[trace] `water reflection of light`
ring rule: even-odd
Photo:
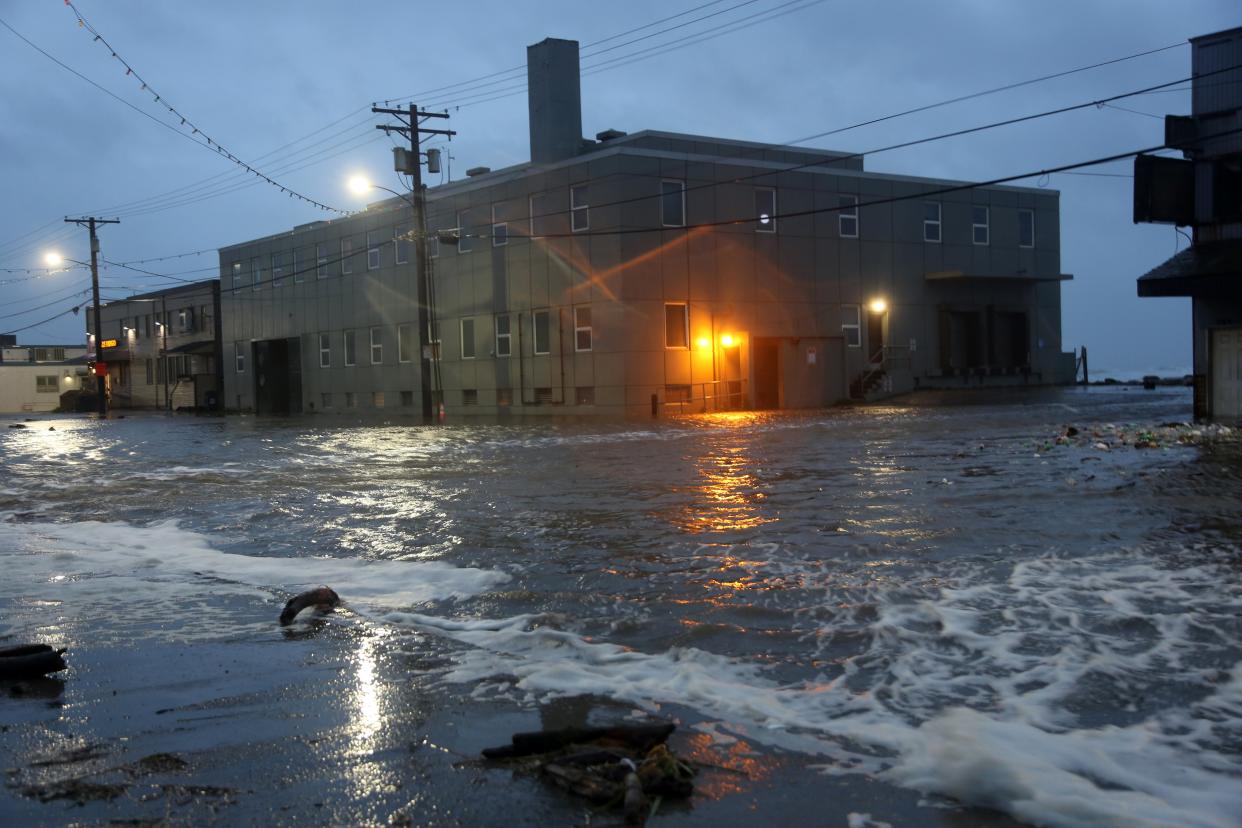
[[[350,754],[356,761],[349,763],[346,772],[356,796],[363,797],[399,789],[400,781],[393,772],[381,763],[369,759],[379,746],[380,737],[387,720],[389,704],[386,687],[377,677],[377,654],[385,642],[387,634],[382,631],[376,631],[362,640],[356,655],[355,683],[350,700],[350,718],[346,725]]]
[[[691,490],[693,498],[678,513],[676,521],[683,530],[696,533],[740,531],[752,529],[777,520],[760,512],[759,506],[766,496],[760,487],[760,481],[752,471],[755,462],[748,452],[743,432],[737,428],[707,442],[706,453],[694,459],[700,480]],[[702,417],[713,423],[728,426],[740,426],[754,421],[752,412],[722,412]]]
[[[717,800],[729,795],[743,793],[771,775],[777,769],[778,761],[775,757],[757,752],[752,745],[740,738],[729,744],[718,744],[711,734],[697,733],[687,738],[682,756],[691,762],[725,770],[700,774],[695,781],[695,794],[710,800]]]

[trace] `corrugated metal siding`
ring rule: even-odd
[[[1196,118],[1242,108],[1242,28],[1216,34],[1194,40],[1192,59],[1193,74],[1197,77],[1207,73],[1220,72],[1193,82],[1192,111]],[[1205,157],[1242,152],[1242,133],[1206,142],[1202,148]],[[1223,132],[1237,127],[1236,119],[1212,120],[1206,124],[1201,123],[1201,132]]]

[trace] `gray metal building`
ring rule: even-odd
[[[920,387],[1070,381],[1074,356],[1061,353],[1059,197],[1055,191],[1012,187],[959,188],[958,182],[867,172],[860,157],[834,152],[660,132],[600,132],[595,141],[581,139],[577,43],[551,39],[529,48],[531,162],[497,171],[471,170],[468,178],[427,190],[432,300],[432,394],[451,413],[633,413],[820,406]],[[395,197],[344,219],[311,224],[220,250],[225,401],[229,408],[267,413],[421,410],[417,293],[410,207]]]

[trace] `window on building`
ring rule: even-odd
[[[414,392],[411,390],[404,390],[400,392],[401,394],[401,406],[408,408],[414,406]]]
[[[571,225],[572,232],[587,231],[590,227],[588,192],[585,184],[570,187]]]
[[[460,322],[461,348],[461,359],[474,359],[476,355],[475,326],[473,318],[462,318]]]
[[[356,337],[354,331],[345,331],[343,335],[344,365],[353,367],[356,363]]]
[[[666,318],[666,348],[689,348],[688,309],[686,304],[665,304]]]
[[[580,352],[592,351],[593,335],[591,309],[588,305],[574,308],[575,338],[575,351]]]
[[[457,216],[458,242],[457,247],[458,253],[462,254],[470,251],[472,246],[472,240],[470,236],[470,227],[468,223],[468,211],[458,211]]]
[[[530,196],[528,200],[529,218],[529,234],[531,238],[537,238],[541,236],[546,225],[546,220],[545,216],[547,199],[546,194],[541,193]]]
[[[383,408],[385,405],[385,392],[383,391],[377,390],[372,392],[372,406],[376,408]]]
[[[412,361],[412,355],[413,349],[416,343],[413,341],[412,328],[412,324],[406,323],[398,325],[398,358],[400,363],[408,363]]]
[[[1018,209],[1018,216],[1019,238],[1019,247],[1028,248],[1033,248],[1035,245],[1035,215],[1033,210],[1027,209]]]
[[[36,375],[36,393],[59,393],[58,377],[54,375]]]
[[[308,255],[307,257],[308,249],[304,248],[294,248],[292,255],[292,277],[294,283],[302,283],[305,279],[305,271],[307,267]]]
[[[382,327],[372,327],[370,330],[370,358],[371,364],[382,364],[383,360]]]
[[[323,392],[321,395],[321,407],[326,409],[333,407],[333,396],[331,392]]]
[[[244,279],[243,266],[241,261],[234,261],[231,266],[232,274],[232,284],[234,296],[238,291],[244,284]]]
[[[511,332],[510,319],[509,315],[497,315],[495,319],[496,343],[496,357],[509,357],[511,354]]]
[[[352,239],[343,237],[340,241],[340,271],[342,275],[350,275],[353,271],[353,265],[352,261],[353,249]]]
[[[440,254],[441,243],[437,230],[430,230],[427,237],[426,242],[429,258],[434,259],[439,258]]]
[[[665,180],[661,182],[661,222],[664,227],[680,227],[685,225],[685,185],[683,181]]]
[[[478,389],[462,389],[462,406],[478,406]]]
[[[322,279],[326,278],[328,270],[328,245],[319,242],[316,246],[316,279]]]
[[[859,238],[858,196],[850,194],[840,194],[838,198],[839,212],[838,211],[839,235],[843,238]]]
[[[506,222],[500,220],[502,213],[498,205],[492,205],[492,226],[491,230],[492,242],[493,247],[505,246],[508,242],[508,226]]]
[[[184,333],[193,331],[193,308],[181,309],[178,312],[178,331]]]
[[[327,368],[331,366],[331,355],[330,334],[326,333],[319,333],[319,364],[321,368]]]
[[[271,279],[273,288],[280,287],[284,274],[285,269],[284,256],[284,252],[275,252],[271,254]]]
[[[235,367],[236,373],[245,373],[245,342],[241,341],[235,341]]]
[[[941,242],[941,204],[937,202],[924,202],[923,238],[925,242],[937,243]]]
[[[575,404],[580,405],[594,405],[595,401],[595,390],[594,386],[577,386],[575,389]]]
[[[253,290],[257,291],[261,289],[266,279],[266,270],[263,264],[262,257],[251,257],[252,283]]]
[[[856,305],[842,305],[841,310],[841,328],[847,347],[854,348],[861,348],[861,336],[860,307]]]
[[[534,354],[548,354],[550,350],[550,312],[546,310],[539,310],[532,313],[533,336],[534,346]]]
[[[377,230],[371,230],[366,232],[367,256],[367,271],[379,269],[381,262],[381,258],[380,253],[383,242],[381,232]]]
[[[987,206],[977,206],[972,206],[972,238],[973,244],[983,246],[988,246],[990,241],[989,210]]]
[[[411,244],[412,237],[411,232],[412,227],[409,223],[396,225],[393,229],[394,249],[394,259],[396,264],[407,264],[409,261]]]
[[[537,404],[550,404],[554,402],[553,390],[550,386],[534,387],[534,402]]]
[[[500,407],[507,407],[512,405],[512,388],[496,388],[496,404]]]
[[[756,231],[766,233],[776,233],[776,189],[763,187],[755,189],[754,195],[756,224]]]
[[[356,392],[345,392],[344,397],[345,407],[351,409],[357,407]]]

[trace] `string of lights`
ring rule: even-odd
[[[256,177],[279,189],[283,193],[323,210],[347,216],[349,212],[335,208],[308,197],[281,184],[237,156],[205,132],[188,117],[166,100],[139,74],[133,68],[86,18],[71,0],[64,0],[65,5],[72,10],[76,16],[79,26],[84,28],[94,36],[94,41],[100,43],[109,50],[110,56],[124,66],[126,77],[132,76],[140,85],[141,91],[151,95],[154,103],[160,104],[176,118],[180,119],[180,127],[191,129],[190,136],[202,135],[208,147],[214,149],[217,153]]]

